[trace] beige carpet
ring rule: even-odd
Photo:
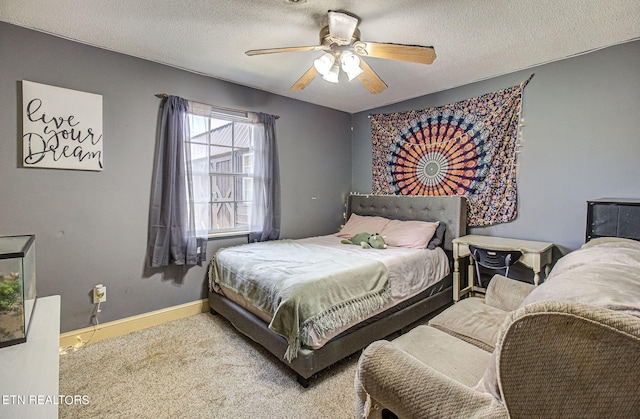
[[[294,374],[270,354],[231,327],[223,318],[205,313],[123,336],[91,344],[77,351],[60,357],[60,394],[88,396],[89,403],[85,405],[60,406],[60,418],[350,418],[354,417],[354,403],[353,380],[358,354],[318,374],[305,390],[298,384]]]

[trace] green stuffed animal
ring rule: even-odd
[[[383,237],[377,233],[371,234],[365,232],[359,233],[353,236],[349,239],[345,239],[340,242],[346,244],[359,245],[365,249],[373,248],[378,249],[383,249],[387,248],[387,244],[385,242]]]

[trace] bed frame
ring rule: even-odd
[[[395,333],[452,302],[452,287],[448,286],[443,291],[421,300],[377,321],[356,329],[351,333],[340,335],[318,349],[301,348],[296,358],[289,362],[282,357],[288,346],[286,339],[270,330],[265,322],[225,297],[210,290],[209,295],[209,303],[212,314],[219,314],[228,320],[239,331],[265,348],[283,362],[297,374],[297,380],[304,388],[309,386],[309,378],[321,370],[355,353],[374,341],[382,339]],[[397,220],[444,221],[447,226],[445,235],[444,248],[451,261],[452,240],[466,234],[467,216],[467,202],[465,197],[431,197],[350,195],[347,204],[347,218],[353,213],[365,216],[381,216]]]

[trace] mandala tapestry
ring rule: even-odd
[[[512,221],[516,215],[516,146],[522,96],[522,92],[529,79],[524,84],[440,107],[402,113],[370,115],[373,146],[373,195],[421,195],[432,196],[455,195],[466,196],[469,203],[468,220],[469,226],[483,226]]]

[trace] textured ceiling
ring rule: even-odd
[[[173,1],[151,0],[0,0],[0,20],[88,44],[169,65],[289,97],[351,113],[362,111],[553,61],[592,50],[640,38],[640,0],[363,0],[355,1],[303,0],[293,4],[286,0],[189,0]],[[348,82],[345,76],[338,85],[317,78],[303,91],[290,91],[289,87],[310,67],[322,51],[309,51],[248,57],[243,52],[252,49],[314,45],[319,42],[319,30],[327,24],[327,10],[344,10],[360,17],[361,40],[434,46],[437,56],[432,66],[368,57],[367,62],[389,86],[384,92],[372,95],[357,81]]]

